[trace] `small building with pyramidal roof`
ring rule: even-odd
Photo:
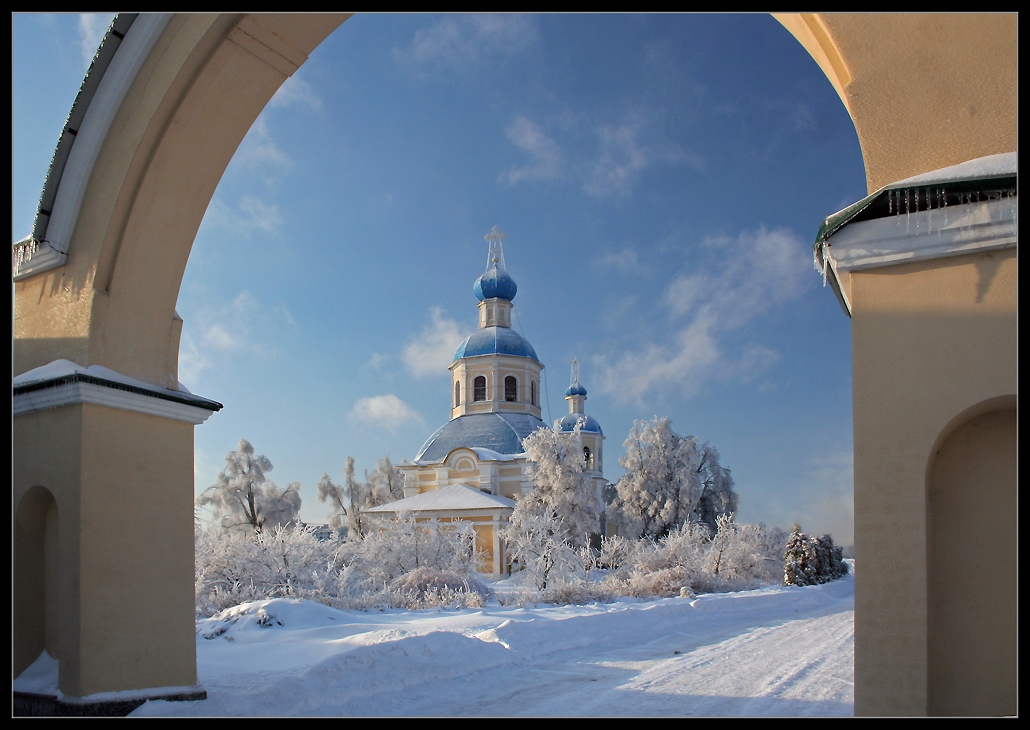
[[[479,328],[461,343],[449,368],[451,377],[448,396],[451,404],[451,419],[429,437],[412,460],[397,465],[404,476],[404,499],[369,510],[380,514],[413,513],[417,519],[464,520],[473,523],[482,560],[479,571],[496,579],[508,573],[508,560],[500,533],[514,509],[516,499],[532,490],[522,441],[535,430],[548,427],[541,418],[541,378],[544,367],[532,345],[511,326],[517,285],[506,269],[502,243],[506,236],[495,227],[485,237],[489,244],[486,271],[473,283],[479,311]],[[586,390],[579,384],[578,363],[574,361],[572,385],[566,395],[571,412],[560,421],[561,430],[572,431],[580,419],[585,459],[599,491],[603,488],[601,443],[604,437],[596,420],[584,413]]]

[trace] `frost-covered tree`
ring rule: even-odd
[[[566,542],[574,548],[588,546],[592,536],[599,534],[602,506],[591,479],[587,476],[579,422],[571,432],[563,432],[557,421],[552,429],[540,428],[524,439],[523,444],[528,464],[527,475],[534,488],[518,500],[511,519],[512,525],[530,524],[524,520],[531,515],[549,519],[556,525],[555,539]]]
[[[375,470],[370,474],[366,475],[366,483],[370,484],[370,489],[376,500],[381,500],[378,504],[383,504],[404,498],[404,481],[402,472],[394,466],[387,455],[378,460]]]
[[[616,485],[617,496],[609,509],[609,513],[619,532],[627,537],[659,539],[675,528],[688,522],[695,514],[701,495],[701,485],[698,472],[701,462],[701,454],[695,438],[684,438],[673,432],[669,418],[656,418],[651,422],[636,420],[624,444],[627,453],[618,460],[626,472]]]
[[[301,506],[300,483],[292,483],[283,491],[265,476],[274,467],[265,455],[255,455],[253,446],[247,440],[241,440],[238,449],[227,454],[225,467],[218,477],[216,483],[204,491],[196,500],[196,507],[208,508],[225,529],[244,530],[260,533],[267,528],[283,525],[296,524]]]
[[[392,464],[388,456],[379,460],[375,469],[370,476],[366,469],[364,482],[355,478],[354,457],[347,457],[344,470],[345,480],[343,485],[336,485],[327,474],[323,474],[318,484],[318,497],[320,501],[329,501],[331,505],[330,528],[346,527],[350,535],[364,538],[369,528],[369,519],[363,514],[365,510],[403,498],[403,476]]]
[[[561,584],[580,580],[583,576],[584,568],[582,556],[568,540],[562,521],[552,514],[528,511],[519,512],[517,506],[509,524],[502,533],[506,543],[509,557],[517,571],[515,578],[516,582],[526,584],[536,591],[543,591]]]
[[[730,515],[736,513],[738,506],[738,494],[733,490],[734,482],[729,470],[720,464],[720,456],[717,450],[706,442],[700,448],[700,457],[697,470],[701,491],[694,513],[694,519],[707,525],[714,535],[718,532],[718,518],[722,515]]]
[[[738,499],[729,470],[721,465],[718,451],[708,443],[701,444],[694,436],[683,437],[672,431],[670,419],[656,417],[650,422],[635,422],[624,445],[627,453],[618,461],[627,471],[615,486],[615,496],[608,510],[609,518],[619,532],[625,536],[659,539],[688,522],[700,522],[707,525],[711,535],[717,533],[717,516],[736,512]]]

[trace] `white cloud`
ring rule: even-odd
[[[749,382],[780,359],[774,349],[753,342],[733,349],[726,342],[726,334],[742,327],[766,311],[800,295],[809,264],[806,245],[790,231],[760,229],[753,232],[743,232],[736,239],[720,238],[707,240],[704,245],[718,255],[718,266],[711,272],[692,271],[675,277],[666,288],[662,303],[672,323],[679,323],[666,338],[656,341],[639,343],[618,357],[597,359],[602,391],[624,402],[642,403],[646,396],[675,391],[682,397],[690,397],[710,382]]]
[[[412,424],[424,427],[424,420],[421,415],[393,394],[361,398],[356,401],[348,416],[354,422],[377,425],[392,433],[396,433],[397,429],[403,426]]]
[[[464,338],[459,324],[454,320],[443,317],[441,308],[433,307],[430,311],[432,321],[423,331],[406,345],[402,354],[403,359],[410,372],[416,377],[420,378],[446,375],[449,366],[458,347]]]
[[[322,103],[321,98],[317,96],[310,85],[296,73],[283,83],[270,100],[269,105],[275,107],[284,107],[296,104],[304,104],[316,111],[321,109]]]
[[[544,133],[538,125],[522,115],[518,115],[514,121],[506,130],[506,137],[530,156],[529,164],[519,167],[512,167],[508,172],[500,174],[499,179],[512,184],[525,180],[542,180],[561,178],[562,154],[556,141]]]
[[[84,13],[79,15],[78,31],[81,49],[82,57],[87,68],[92,61],[114,16],[108,13]]]
[[[413,68],[418,73],[423,73],[427,68],[446,66],[451,69],[468,70],[477,66],[488,56],[513,56],[524,52],[535,42],[537,35],[535,22],[530,16],[497,14],[475,14],[471,15],[447,16],[427,27],[416,31],[411,45],[404,49],[393,49],[395,61]]]

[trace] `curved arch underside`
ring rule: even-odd
[[[193,240],[218,182],[240,142],[277,89],[350,14],[174,14],[148,54],[114,116],[107,136],[92,168],[70,242],[67,264],[16,284],[14,374],[63,358],[86,366],[98,364],[158,386],[176,388],[180,321],[173,310]],[[870,190],[904,177],[984,155],[1016,150],[1016,23],[1014,14],[775,14],[822,67],[853,118],[863,151]]]
[[[91,170],[68,247],[67,264],[16,284],[15,375],[63,357],[81,365],[102,365],[123,374],[162,387],[177,388],[178,341],[182,323],[173,310],[193,240],[220,179],[242,139],[279,86],[303,64],[312,50],[350,16],[346,14],[174,14],[151,48],[120,103]],[[91,114],[111,111],[90,109]]]

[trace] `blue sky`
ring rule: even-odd
[[[244,139],[216,192],[192,249],[177,307],[184,320],[179,377],[192,391],[226,405],[195,431],[197,493],[214,482],[225,455],[244,437],[276,465],[270,477],[282,486],[300,481],[304,519],[323,523],[329,511],[314,489],[323,471],[339,478],[347,455],[370,471],[379,457],[408,458],[449,415],[449,363],[459,341],[477,326],[473,282],[486,266],[486,234],[494,224],[504,231],[507,268],[518,284],[518,321],[546,367],[544,421],[563,416],[570,360],[579,358],[588,411],[605,429],[605,477],[617,480],[622,444],[634,420],[669,415],[675,430],[713,443],[736,479],[741,520],[832,533],[839,544],[851,544],[853,502],[850,322],[811,265],[811,244],[822,219],[866,194],[858,137],[841,101],[807,52],[769,15],[358,15],[342,25],[276,95]],[[111,16],[13,15],[13,241],[29,233],[46,171],[68,110]]]

